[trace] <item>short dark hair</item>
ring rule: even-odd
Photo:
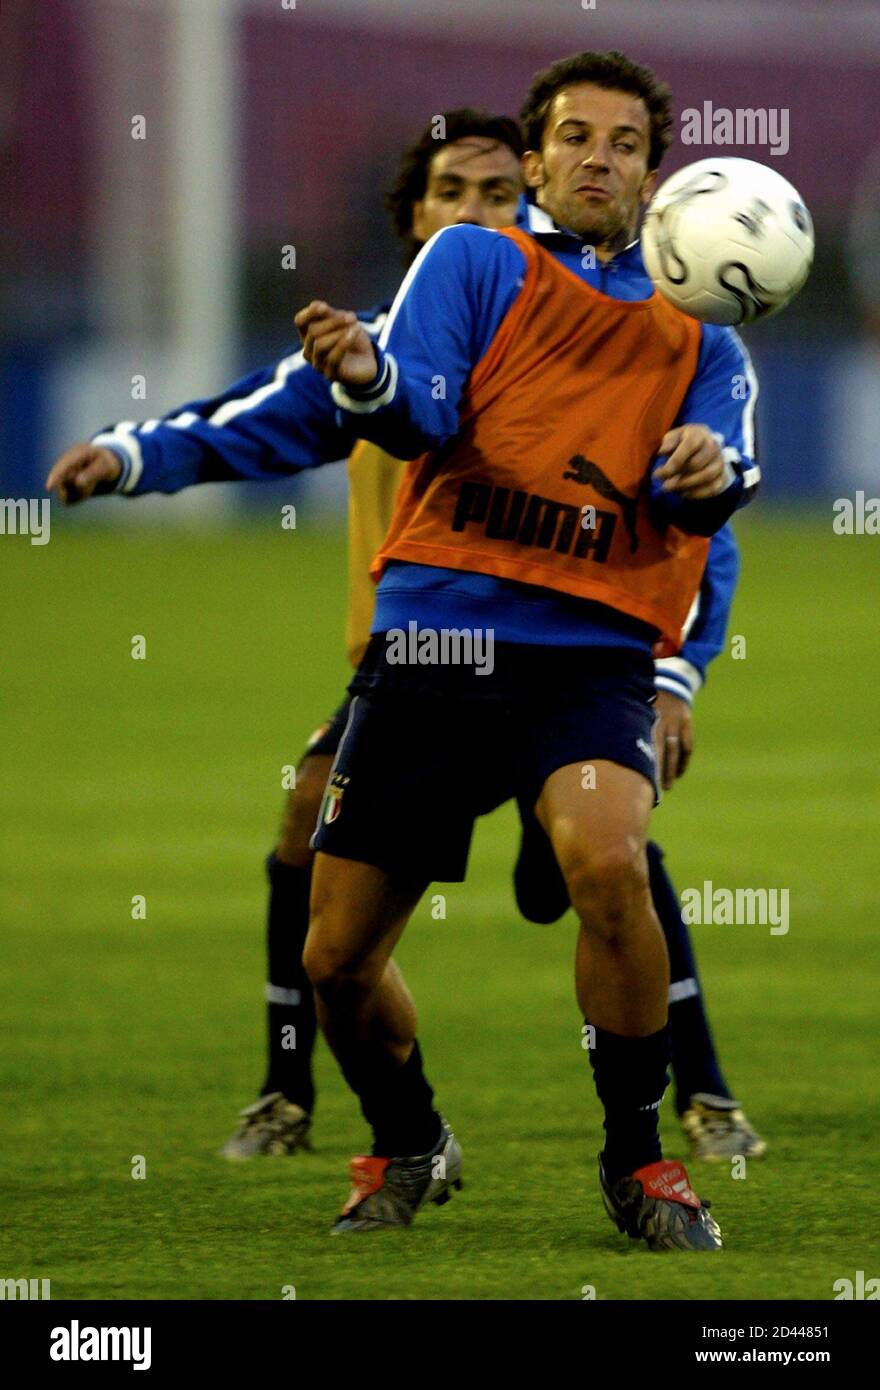
[[[434,117],[415,142],[403,152],[395,181],[385,195],[385,205],[396,233],[404,242],[409,252],[416,248],[412,232],[414,203],[422,199],[426,192],[431,159],[444,146],[468,137],[485,137],[507,146],[519,160],[524,152],[522,134],[516,120],[503,115],[493,115],[482,109],[464,107],[441,113],[443,136],[437,135],[438,117]]]
[[[633,61],[620,52],[613,50],[608,52],[586,51],[558,61],[535,75],[520,114],[526,147],[537,151],[541,150],[547,117],[554,97],[562,88],[581,82],[634,94],[644,102],[650,116],[650,144],[648,168],[656,170],[672,139],[671,92],[667,85],[655,77],[651,70]]]

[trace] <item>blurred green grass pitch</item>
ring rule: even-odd
[[[781,938],[758,926],[694,928],[722,1062],[771,1151],[738,1182],[723,1167],[691,1170],[720,1219],[728,1246],[718,1259],[660,1259],[618,1237],[599,1205],[594,1171],[602,1131],[572,991],[573,918],[554,928],[531,927],[516,916],[509,877],[518,835],[509,806],[479,825],[466,885],[441,885],[448,918],[436,922],[423,901],[398,954],[418,1000],[428,1075],[466,1150],[466,1188],[445,1210],[429,1209],[411,1230],[366,1240],[330,1240],[327,1229],[347,1192],[347,1158],[366,1144],[365,1126],[322,1043],[317,1058],[319,1096],[314,1155],[231,1167],[215,1155],[263,1078],[264,863],[282,805],[281,771],[343,695],[344,537],[336,532],[281,531],[276,516],[229,533],[56,527],[49,546],[3,539],[5,751],[1,792],[5,830],[4,1081],[7,1120],[0,1188],[8,1217],[0,1243],[2,1277],[51,1277],[53,1298],[279,1299],[289,1283],[301,1299],[578,1299],[588,1283],[600,1299],[831,1298],[835,1278],[880,1274],[876,1216],[878,805],[877,540],[833,536],[829,516],[760,513],[742,519],[743,579],[730,631],[746,636],[747,659],[720,658],[696,707],[697,749],[690,773],[658,811],[653,825],[677,885],[789,887],[791,930]],[[684,1153],[669,1097],[664,1107],[667,1152]],[[132,895],[146,895],[147,920],[131,920]],[[131,660],[132,635],[147,637],[147,660]],[[133,1155],[146,1157],[146,1181],[131,1179]]]

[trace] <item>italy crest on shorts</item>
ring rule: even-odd
[[[330,825],[338,818],[341,810],[341,802],[345,786],[331,784],[326,787],[321,818],[323,824]]]

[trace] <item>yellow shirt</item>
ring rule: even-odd
[[[348,459],[349,493],[349,549],[348,564],[349,598],[346,631],[347,654],[352,665],[357,669],[368,642],[375,603],[375,582],[370,575],[371,562],[381,547],[388,530],[396,498],[407,464],[389,455],[374,444],[360,439]]]

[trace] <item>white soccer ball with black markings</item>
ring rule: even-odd
[[[663,183],[646,211],[641,234],[641,246],[646,269],[658,291],[675,306],[700,321],[726,325],[746,324],[777,312],[792,300],[807,279],[813,258],[814,240],[811,216],[796,189],[776,171],[755,161],[733,158],[710,158],[686,166]]]

